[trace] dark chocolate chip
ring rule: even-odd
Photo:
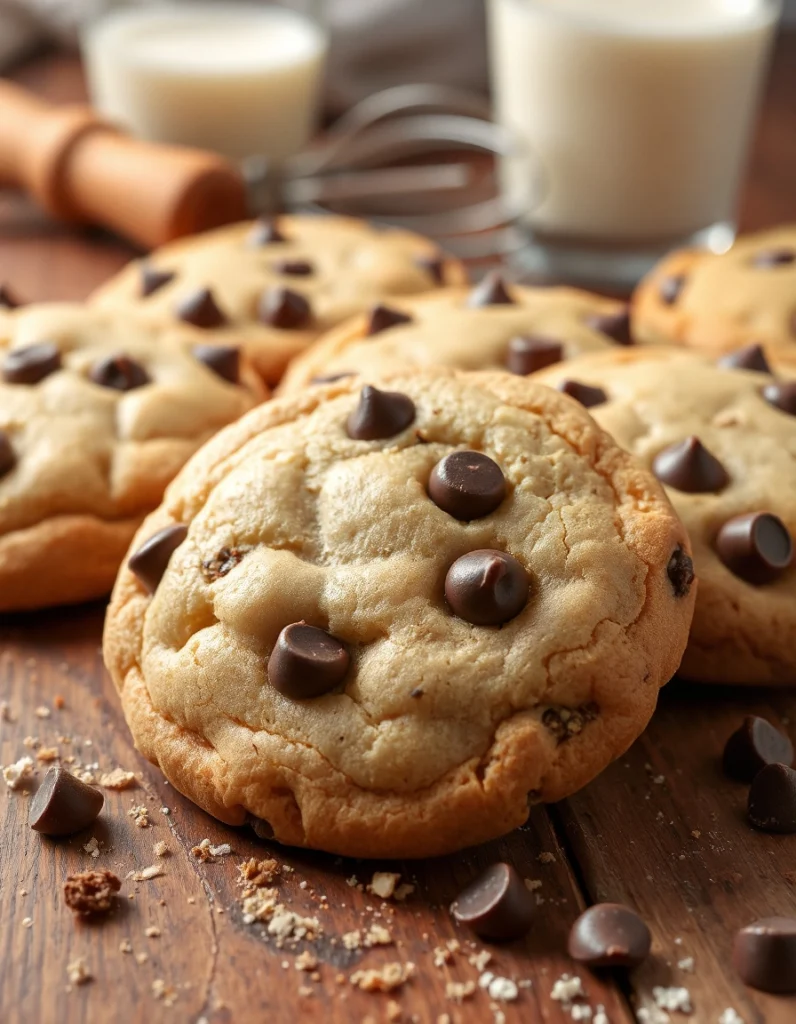
[[[563,359],[564,352],[563,345],[556,340],[539,336],[518,336],[510,339],[506,359],[506,367],[512,373],[519,375],[527,375],[559,362]]]
[[[794,755],[793,747],[788,737],[781,732],[765,719],[758,716],[749,715],[745,718],[743,723],[729,738],[724,748],[722,764],[726,775],[738,781],[751,783],[759,772],[768,765],[777,763],[791,766]]]
[[[685,275],[672,275],[666,277],[660,282],[659,289],[659,295],[662,302],[667,305],[672,305],[676,303],[681,293],[686,281]]]
[[[212,559],[203,561],[202,566],[203,574],[209,583],[225,576],[242,561],[245,555],[251,550],[251,546],[231,547],[224,546],[220,549]]]
[[[614,967],[636,967],[649,955],[651,944],[651,934],[646,924],[636,912],[627,906],[615,903],[603,903],[592,906],[577,918],[570,930],[568,941],[568,952],[573,959],[591,968]]]
[[[166,570],[171,555],[185,540],[188,530],[185,524],[173,524],[158,531],[146,541],[129,559],[128,566],[148,591],[153,594],[156,590]]]
[[[49,768],[40,787],[32,798],[29,810],[29,824],[32,829],[48,836],[65,836],[86,828],[96,820],[104,804],[103,794],[97,789],[81,781],[62,766],[54,766]]]
[[[695,578],[694,568],[692,559],[682,547],[677,547],[671,556],[667,566],[667,574],[673,588],[676,597],[683,597],[688,594]]]
[[[273,839],[275,834],[273,828],[267,820],[257,817],[253,815],[249,815],[247,819],[247,823],[252,829],[258,838],[267,841]]]
[[[495,863],[488,868],[479,877],[460,893],[450,907],[451,914],[457,921],[470,927],[476,934],[485,939],[508,940],[518,938],[527,932],[533,921],[535,909],[532,896],[515,869],[507,863]]]
[[[564,742],[581,733],[586,725],[595,720],[599,713],[599,707],[592,701],[574,708],[559,706],[548,707],[543,711],[541,719],[542,723],[551,733],[559,744]]]
[[[23,303],[13,291],[4,283],[0,283],[0,308],[13,309],[20,307]]]
[[[58,370],[61,365],[61,355],[59,349],[53,344],[49,342],[40,342],[17,348],[11,349],[6,356],[2,369],[2,376],[7,383],[32,385],[37,383]]]
[[[792,264],[796,259],[796,251],[785,248],[765,250],[758,253],[753,257],[752,262],[753,266],[763,269],[769,269],[774,267]]]
[[[414,699],[421,698],[424,694],[424,690],[419,686],[413,688],[410,692],[409,696]]]
[[[506,488],[504,475],[498,464],[482,453],[471,451],[456,451],[446,456],[434,466],[428,483],[428,493],[434,503],[445,512],[461,521],[469,521],[488,515],[500,505],[505,496]]]
[[[762,584],[773,581],[790,566],[793,555],[793,543],[788,529],[778,517],[769,513],[751,513],[731,518],[720,528],[715,545],[720,558],[727,568],[737,576],[753,584]]]
[[[161,270],[145,264],[141,267],[140,291],[141,297],[145,298],[153,294],[171,282],[176,276],[175,272],[166,270]]]
[[[501,551],[489,549],[478,549],[458,558],[449,568],[445,581],[445,596],[453,612],[459,617],[475,625],[499,625],[509,621],[519,614],[527,603],[530,586],[529,578],[524,568],[513,556]]]
[[[723,466],[702,444],[696,436],[692,436],[682,441],[670,446],[659,452],[653,461],[653,472],[664,483],[680,491],[688,493],[717,493],[729,484],[729,477]]]
[[[204,344],[193,345],[192,352],[195,358],[222,379],[234,384],[238,384],[240,379],[240,351],[237,346]]]
[[[634,345],[630,329],[630,318],[628,306],[615,313],[596,313],[588,316],[585,321],[589,327],[608,336],[618,344],[625,346]]]
[[[346,428],[349,438],[360,440],[379,440],[393,437],[405,429],[414,421],[416,413],[414,404],[410,398],[402,393],[382,391],[368,384],[362,389],[357,407],[348,417]]]
[[[9,473],[16,463],[16,457],[8,434],[5,430],[0,430],[0,478]]]
[[[225,315],[218,306],[210,288],[201,288],[180,300],[176,308],[176,316],[181,320],[194,326],[204,329],[211,329],[221,326],[227,322]]]
[[[260,218],[255,224],[249,235],[249,244],[256,247],[283,242],[287,240],[281,231],[276,220],[269,218]]]
[[[796,918],[773,917],[759,920],[739,930],[736,934],[733,946],[732,958],[734,967],[742,981],[749,986],[765,992],[784,995],[796,993]]]
[[[273,269],[277,272],[287,276],[311,276],[314,272],[313,264],[308,261],[295,259],[294,260],[286,259],[275,264]]]
[[[366,332],[366,336],[371,336],[395,326],[412,322],[412,317],[399,311],[380,304],[373,307],[370,312]]]
[[[347,649],[341,642],[324,630],[301,621],[287,626],[280,632],[268,662],[268,677],[272,686],[286,697],[296,700],[317,697],[330,691],[339,685],[348,671],[350,659]]]
[[[414,258],[415,265],[428,274],[435,284],[442,285],[445,283],[445,259],[440,255],[424,256]]]
[[[317,376],[311,378],[309,383],[318,385],[321,384],[333,383],[343,379],[346,379],[357,375],[352,371],[346,371],[342,372]]]
[[[261,295],[258,306],[258,317],[262,323],[281,329],[288,330],[299,329],[307,325],[312,317],[311,305],[304,296],[291,290],[279,287],[267,290]]]
[[[722,357],[718,362],[719,366],[726,369],[741,369],[770,374],[772,371],[766,359],[762,346],[758,344],[751,344]]]
[[[482,280],[470,293],[467,299],[467,306],[471,308],[477,308],[493,305],[514,304],[514,301],[508,292],[501,274],[497,271],[491,271]]]
[[[796,833],[796,771],[784,764],[775,763],[767,765],[756,774],[751,784],[748,797],[747,810],[749,820],[752,825],[760,830],[773,833],[788,834]]]
[[[767,403],[789,415],[796,415],[796,382],[773,382],[762,388],[762,396]]]
[[[607,394],[601,387],[591,386],[575,380],[568,379],[558,383],[558,390],[563,393],[571,397],[587,408],[595,407],[606,402],[608,398]]]
[[[91,380],[98,385],[120,391],[128,391],[145,385],[150,382],[150,378],[142,366],[122,353],[106,357],[93,365],[89,374]]]

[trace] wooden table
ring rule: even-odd
[[[572,1012],[550,993],[562,974],[578,974],[593,1011],[601,1004],[611,1024],[642,1021],[655,985],[686,986],[695,1010],[689,1018],[673,1012],[671,1020],[715,1024],[729,1006],[747,1023],[788,1024],[796,1020],[796,999],[773,998],[745,988],[732,972],[728,957],[735,928],[762,916],[796,913],[796,838],[754,833],[745,822],[746,787],[725,781],[718,766],[723,743],[746,713],[759,713],[794,731],[796,695],[671,684],[649,729],[630,751],[583,791],[558,806],[535,810],[527,826],[499,842],[438,861],[373,865],[259,843],[248,830],[230,830],[197,810],[136,755],[100,658],[101,604],[0,620],[0,762],[5,765],[50,747],[80,763],[135,771],[136,788],[106,794],[106,810],[96,826],[66,841],[43,840],[26,827],[28,792],[2,789],[3,823],[0,835],[0,1020],[5,1024],[98,1024],[169,1021],[238,1024],[311,1020],[335,1022],[569,1022]],[[127,245],[98,233],[73,233],[49,223],[18,197],[0,197],[0,275],[28,299],[80,299],[130,257]],[[796,218],[796,36],[788,36],[778,47],[743,206],[743,226],[751,228]],[[511,861],[525,878],[539,880],[537,922],[525,941],[489,948],[493,958],[486,968],[469,960],[486,947],[453,924],[446,907],[459,889],[483,867],[498,858]],[[573,965],[563,952],[568,926],[583,905],[602,900],[626,901],[639,909],[654,933],[653,956],[630,976],[594,975]],[[236,868],[243,858],[272,855],[292,869],[278,882],[282,900],[292,911],[320,918],[324,935],[306,947],[319,959],[317,974],[296,969],[299,947],[278,949],[260,925],[243,922]],[[102,923],[76,921],[62,903],[61,884],[66,874],[95,867],[113,870],[124,880],[119,909]],[[83,95],[79,67],[67,58],[45,58],[21,68],[16,78],[52,98],[67,100]],[[378,967],[390,961],[415,963],[415,976],[393,995],[362,992],[347,980],[358,967]],[[446,983],[476,981],[484,969],[521,982],[517,1001],[497,1004],[480,988],[460,1005],[446,996]],[[369,882],[374,869],[397,871],[416,888],[405,902],[386,904],[348,881]],[[395,944],[366,950],[347,950],[343,933],[386,924]],[[205,837],[234,851],[214,862],[201,862],[189,851]],[[67,965],[82,957],[94,980],[68,989]],[[157,862],[164,874],[143,882],[125,876]],[[133,806],[147,807],[151,825],[140,829],[128,813]],[[460,950],[434,958],[434,949],[456,938]],[[171,853],[159,860],[152,847],[163,839]],[[98,840],[98,858],[83,848]]]

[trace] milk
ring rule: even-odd
[[[528,147],[526,156],[504,160],[502,175],[506,194],[524,203],[530,225],[544,235],[603,243],[658,244],[678,242],[722,222],[732,222],[767,54],[780,4],[767,0],[490,0],[489,27],[496,120],[516,129]]]
[[[303,148],[314,129],[320,77],[327,44],[324,32],[310,19],[278,7],[223,3],[217,5],[185,4],[178,7],[146,7],[113,12],[86,30],[83,41],[91,96],[100,112],[145,139],[210,148],[233,159],[259,154],[278,160]]]

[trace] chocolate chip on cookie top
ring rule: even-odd
[[[498,271],[491,271],[483,279],[470,293],[467,299],[467,305],[472,308],[496,305],[513,305],[514,300],[507,290],[503,277]]]
[[[193,346],[192,351],[195,358],[222,379],[234,384],[238,384],[240,380],[240,349],[236,346],[217,344],[201,344]]]
[[[777,248],[773,249],[762,250],[755,254],[751,261],[754,267],[764,269],[769,269],[777,267],[790,265],[796,261],[796,250],[789,248]]]
[[[675,274],[663,278],[659,285],[659,293],[661,301],[667,305],[674,305],[678,300],[687,280],[686,276],[682,274]]]
[[[530,581],[524,568],[513,555],[497,550],[483,549],[470,552],[456,560],[449,569],[445,579],[445,596],[453,612],[459,617],[475,625],[502,625],[517,616],[527,604],[530,587]]]
[[[9,434],[4,430],[0,430],[0,478],[8,474],[16,463],[16,458]]]
[[[373,336],[391,327],[412,322],[412,317],[402,312],[379,303],[369,311],[366,332],[366,336]]]
[[[691,436],[680,442],[663,449],[653,460],[653,469],[658,479],[677,490],[689,493],[716,493],[725,488],[729,482],[729,475],[721,463],[702,443],[696,436]]]
[[[727,369],[745,369],[768,374],[772,372],[762,346],[758,344],[750,344],[724,356],[718,360],[718,365]]]
[[[781,575],[791,565],[793,558],[793,542],[789,531],[780,518],[769,513],[758,512],[737,516],[724,523],[716,536],[716,549],[723,563],[737,576],[753,584],[762,584],[771,582]]]
[[[577,380],[567,379],[558,383],[558,390],[579,402],[584,407],[589,408],[604,404],[608,399],[608,395],[602,388],[590,385]]]
[[[278,273],[286,276],[303,277],[311,276],[314,272],[314,266],[310,261],[301,259],[285,259],[274,264],[274,270]]]
[[[188,529],[184,524],[176,523],[159,530],[141,545],[131,556],[128,561],[128,567],[150,593],[154,594],[165,572],[172,555],[187,537]]]
[[[265,217],[260,219],[255,223],[250,232],[248,238],[249,245],[257,247],[286,242],[287,240],[278,223],[275,219]]]
[[[312,318],[312,310],[309,302],[303,295],[289,289],[279,287],[266,290],[261,296],[258,305],[258,317],[261,323],[283,330],[295,330],[300,329],[308,325]]]
[[[796,381],[779,381],[765,385],[760,393],[768,404],[791,416],[796,416]]]
[[[667,574],[672,585],[676,597],[683,597],[688,594],[696,577],[693,562],[689,554],[679,545],[672,554],[667,567]]]
[[[445,265],[444,257],[438,254],[424,255],[416,257],[414,261],[416,265],[428,275],[434,283],[441,286],[445,283],[444,269]]]
[[[36,384],[61,368],[61,353],[57,346],[50,342],[44,341],[12,349],[6,355],[2,365],[2,378],[6,383],[31,385]]]
[[[176,276],[175,272],[161,269],[153,267],[144,263],[141,267],[140,294],[143,299],[153,294],[170,283]]]
[[[205,287],[197,289],[180,300],[176,306],[175,313],[179,319],[196,327],[204,329],[212,329],[217,328],[225,324],[227,319],[223,312],[218,305],[211,289]]]
[[[619,311],[607,313],[594,313],[587,316],[586,321],[589,326],[613,339],[618,344],[624,346],[634,345],[631,333],[629,308],[625,307]]]
[[[102,358],[92,366],[89,375],[92,381],[98,385],[120,391],[129,391],[150,383],[150,376],[140,364],[125,354],[121,353]]]
[[[286,697],[295,700],[317,697],[334,689],[342,682],[349,668],[350,656],[345,646],[337,639],[324,630],[302,621],[286,626],[280,633],[268,661],[268,678],[271,685]]]
[[[353,440],[380,440],[392,437],[400,433],[414,421],[416,412],[414,404],[408,396],[398,392],[382,391],[373,386],[367,385],[362,389],[357,407],[350,415],[346,423],[346,431]]]
[[[446,456],[436,464],[430,476],[428,488],[429,495],[437,506],[455,518],[464,521],[471,521],[490,514],[502,503],[506,493],[505,476],[496,462],[482,453],[474,451],[457,451]]]
[[[538,336],[517,336],[510,339],[506,359],[506,368],[511,372],[518,375],[527,375],[561,361],[564,357],[564,348],[561,342],[554,339]]]

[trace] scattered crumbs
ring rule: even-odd
[[[63,887],[65,903],[74,913],[87,914],[107,913],[112,907],[114,902],[114,894],[120,890],[122,881],[110,871],[88,871],[67,876]]]
[[[192,856],[201,862],[214,862],[219,858],[226,856],[232,853],[232,849],[230,845],[225,843],[215,846],[211,845],[210,839],[205,838],[197,845],[191,848],[191,852]]]
[[[639,1024],[671,1024],[671,1019],[665,1011],[657,1007],[653,1006],[651,1007],[644,1007],[640,1008],[636,1011]]]
[[[272,858],[260,860],[252,858],[238,865],[240,875],[239,884],[251,886],[258,888],[271,884],[280,871],[278,862]]]
[[[308,950],[304,950],[296,959],[295,964],[295,969],[301,971],[314,971],[317,967],[319,962],[317,957]]]
[[[378,969],[357,970],[349,978],[351,984],[366,992],[391,992],[402,986],[415,973],[415,966],[410,961],[404,964],[397,962],[391,962]]]
[[[450,981],[446,983],[445,990],[445,995],[447,999],[458,1004],[471,997],[476,991],[475,981],[469,980],[465,982]]]
[[[9,723],[13,723],[14,719],[10,709],[10,705],[8,701],[2,700],[4,701],[0,701],[0,721]]]
[[[301,985],[298,989],[298,993],[300,997],[305,998],[309,997],[314,995],[314,990],[309,986],[305,985]]]
[[[144,952],[140,952],[135,954],[135,959],[138,964],[141,965],[145,964],[149,958],[148,954]]]
[[[42,762],[51,762],[57,760],[59,757],[59,752],[57,747],[42,747],[37,751],[36,758]]]
[[[118,791],[130,788],[136,784],[136,778],[134,772],[125,771],[119,767],[110,772],[101,774],[99,780],[99,785],[104,788]]]
[[[51,715],[51,711],[49,707],[42,705],[37,707],[36,707],[34,712],[37,718],[42,719],[48,719]]]
[[[61,694],[56,694],[54,697],[53,704],[56,710],[63,710],[66,705],[65,699]]]
[[[30,917],[24,917],[21,923],[23,927],[28,929],[32,927],[33,923],[33,919]]]
[[[384,899],[388,899],[393,896],[400,881],[400,874],[391,872],[374,872],[371,882],[367,886],[367,891],[372,894]]]
[[[610,1024],[609,1019],[602,1004],[599,1004],[597,1007],[593,1017],[592,1024]]]
[[[478,986],[482,989],[486,989],[491,999],[502,1002],[507,1002],[516,1000],[519,994],[518,987],[511,979],[495,975],[491,972],[483,972],[478,980]]]
[[[283,864],[282,869],[283,873],[288,875],[294,873],[294,868],[287,864]]]
[[[144,933],[147,938],[157,938],[161,936],[161,931],[158,927],[154,926],[150,926],[146,928]]]
[[[449,1014],[446,1013],[438,1015],[436,1020],[436,1024],[452,1024],[451,1019]]]
[[[154,843],[153,850],[155,855],[162,858],[170,855],[170,850],[167,844],[163,839]]]
[[[401,1021],[402,1013],[400,1005],[394,1000],[388,1000],[386,1011],[387,1015],[387,1019],[390,1024],[397,1024]]]
[[[23,742],[23,746],[29,749],[35,750],[40,744],[40,739],[36,736],[29,735],[24,737]]]
[[[303,880],[299,882],[299,888],[303,890],[307,889],[308,885],[307,880]]]
[[[434,966],[439,968],[451,962],[453,958],[450,950],[445,947],[437,946],[432,951]]]
[[[652,992],[654,1001],[657,1007],[666,1011],[672,1011],[690,1014],[693,1010],[689,990],[683,987],[677,986],[668,987],[654,986]]]
[[[695,839],[700,839],[702,834],[700,830],[696,829],[692,830],[691,831],[691,836]]]
[[[152,879],[165,874],[162,866],[158,864],[154,864],[144,868],[140,871],[133,874],[133,879],[136,881],[143,881]]]
[[[346,879],[346,883],[349,887],[354,888],[362,888],[356,875],[353,875]]]
[[[303,939],[315,939],[323,931],[317,918],[303,917],[289,910],[278,902],[276,890],[271,888],[258,888],[243,896],[243,923],[250,924],[268,921],[267,934],[275,936],[277,948],[281,948],[286,941],[297,941]]]
[[[171,811],[168,807],[164,806],[160,808],[160,812],[166,816],[170,815]]]
[[[694,973],[695,965],[694,957],[689,956],[682,959],[677,962],[677,967],[681,970],[688,973]]]
[[[84,852],[88,853],[92,858],[97,859],[100,854],[100,849],[99,842],[96,837],[92,837],[83,847]]]
[[[167,985],[163,979],[155,979],[152,983],[151,989],[153,995],[156,1000],[161,1000],[167,1007],[171,1007],[175,1002],[177,998],[177,991],[173,986]]]
[[[356,950],[361,948],[362,942],[361,932],[358,929],[342,934],[342,942],[345,949],[350,950]]]
[[[448,950],[454,953],[460,952],[461,946],[457,939],[453,938],[454,939],[448,939],[445,944]]]
[[[571,1019],[576,1022],[592,1021],[592,1009],[590,1005],[586,1004],[573,1004],[570,1008]]]
[[[718,1024],[745,1024],[743,1018],[739,1015],[735,1009],[730,1007],[724,1010],[721,1014],[718,1020]]]
[[[85,958],[80,957],[67,964],[66,970],[68,980],[71,985],[82,985],[91,981],[93,977],[87,967]]]
[[[89,785],[96,785],[96,778],[92,771],[78,767],[73,769],[72,774],[81,781]]]
[[[585,998],[585,995],[580,977],[564,974],[556,980],[551,991],[551,998],[566,1005],[576,999]]]
[[[656,775],[651,777],[651,782],[657,785],[661,785],[665,783],[665,776],[661,775]]]
[[[151,823],[149,817],[149,812],[147,807],[141,804],[133,806],[127,813],[133,820],[136,826],[140,828],[145,828],[150,827]]]
[[[553,853],[547,852],[542,852],[536,858],[539,863],[546,864],[550,864],[555,863],[556,859]]]
[[[19,896],[23,897],[27,895],[28,895],[28,890],[24,888],[20,888],[19,891]]]
[[[398,885],[394,893],[394,899],[397,901],[402,902],[408,898],[415,890],[415,886],[413,884],[404,882]]]
[[[484,971],[486,967],[492,960],[492,953],[487,950],[481,950],[480,952],[471,954],[468,958],[468,962],[477,969],[479,973]]]
[[[523,880],[527,889],[532,892],[541,888],[542,886],[542,881],[539,879],[533,879],[527,878]]]
[[[129,938],[128,938],[121,941],[119,945],[119,951],[124,954],[130,954],[133,952],[133,948],[131,942]]]
[[[33,760],[28,756],[24,756],[14,763],[5,766],[2,770],[3,777],[9,789],[15,790],[21,787],[25,781],[32,774],[33,764]]]

